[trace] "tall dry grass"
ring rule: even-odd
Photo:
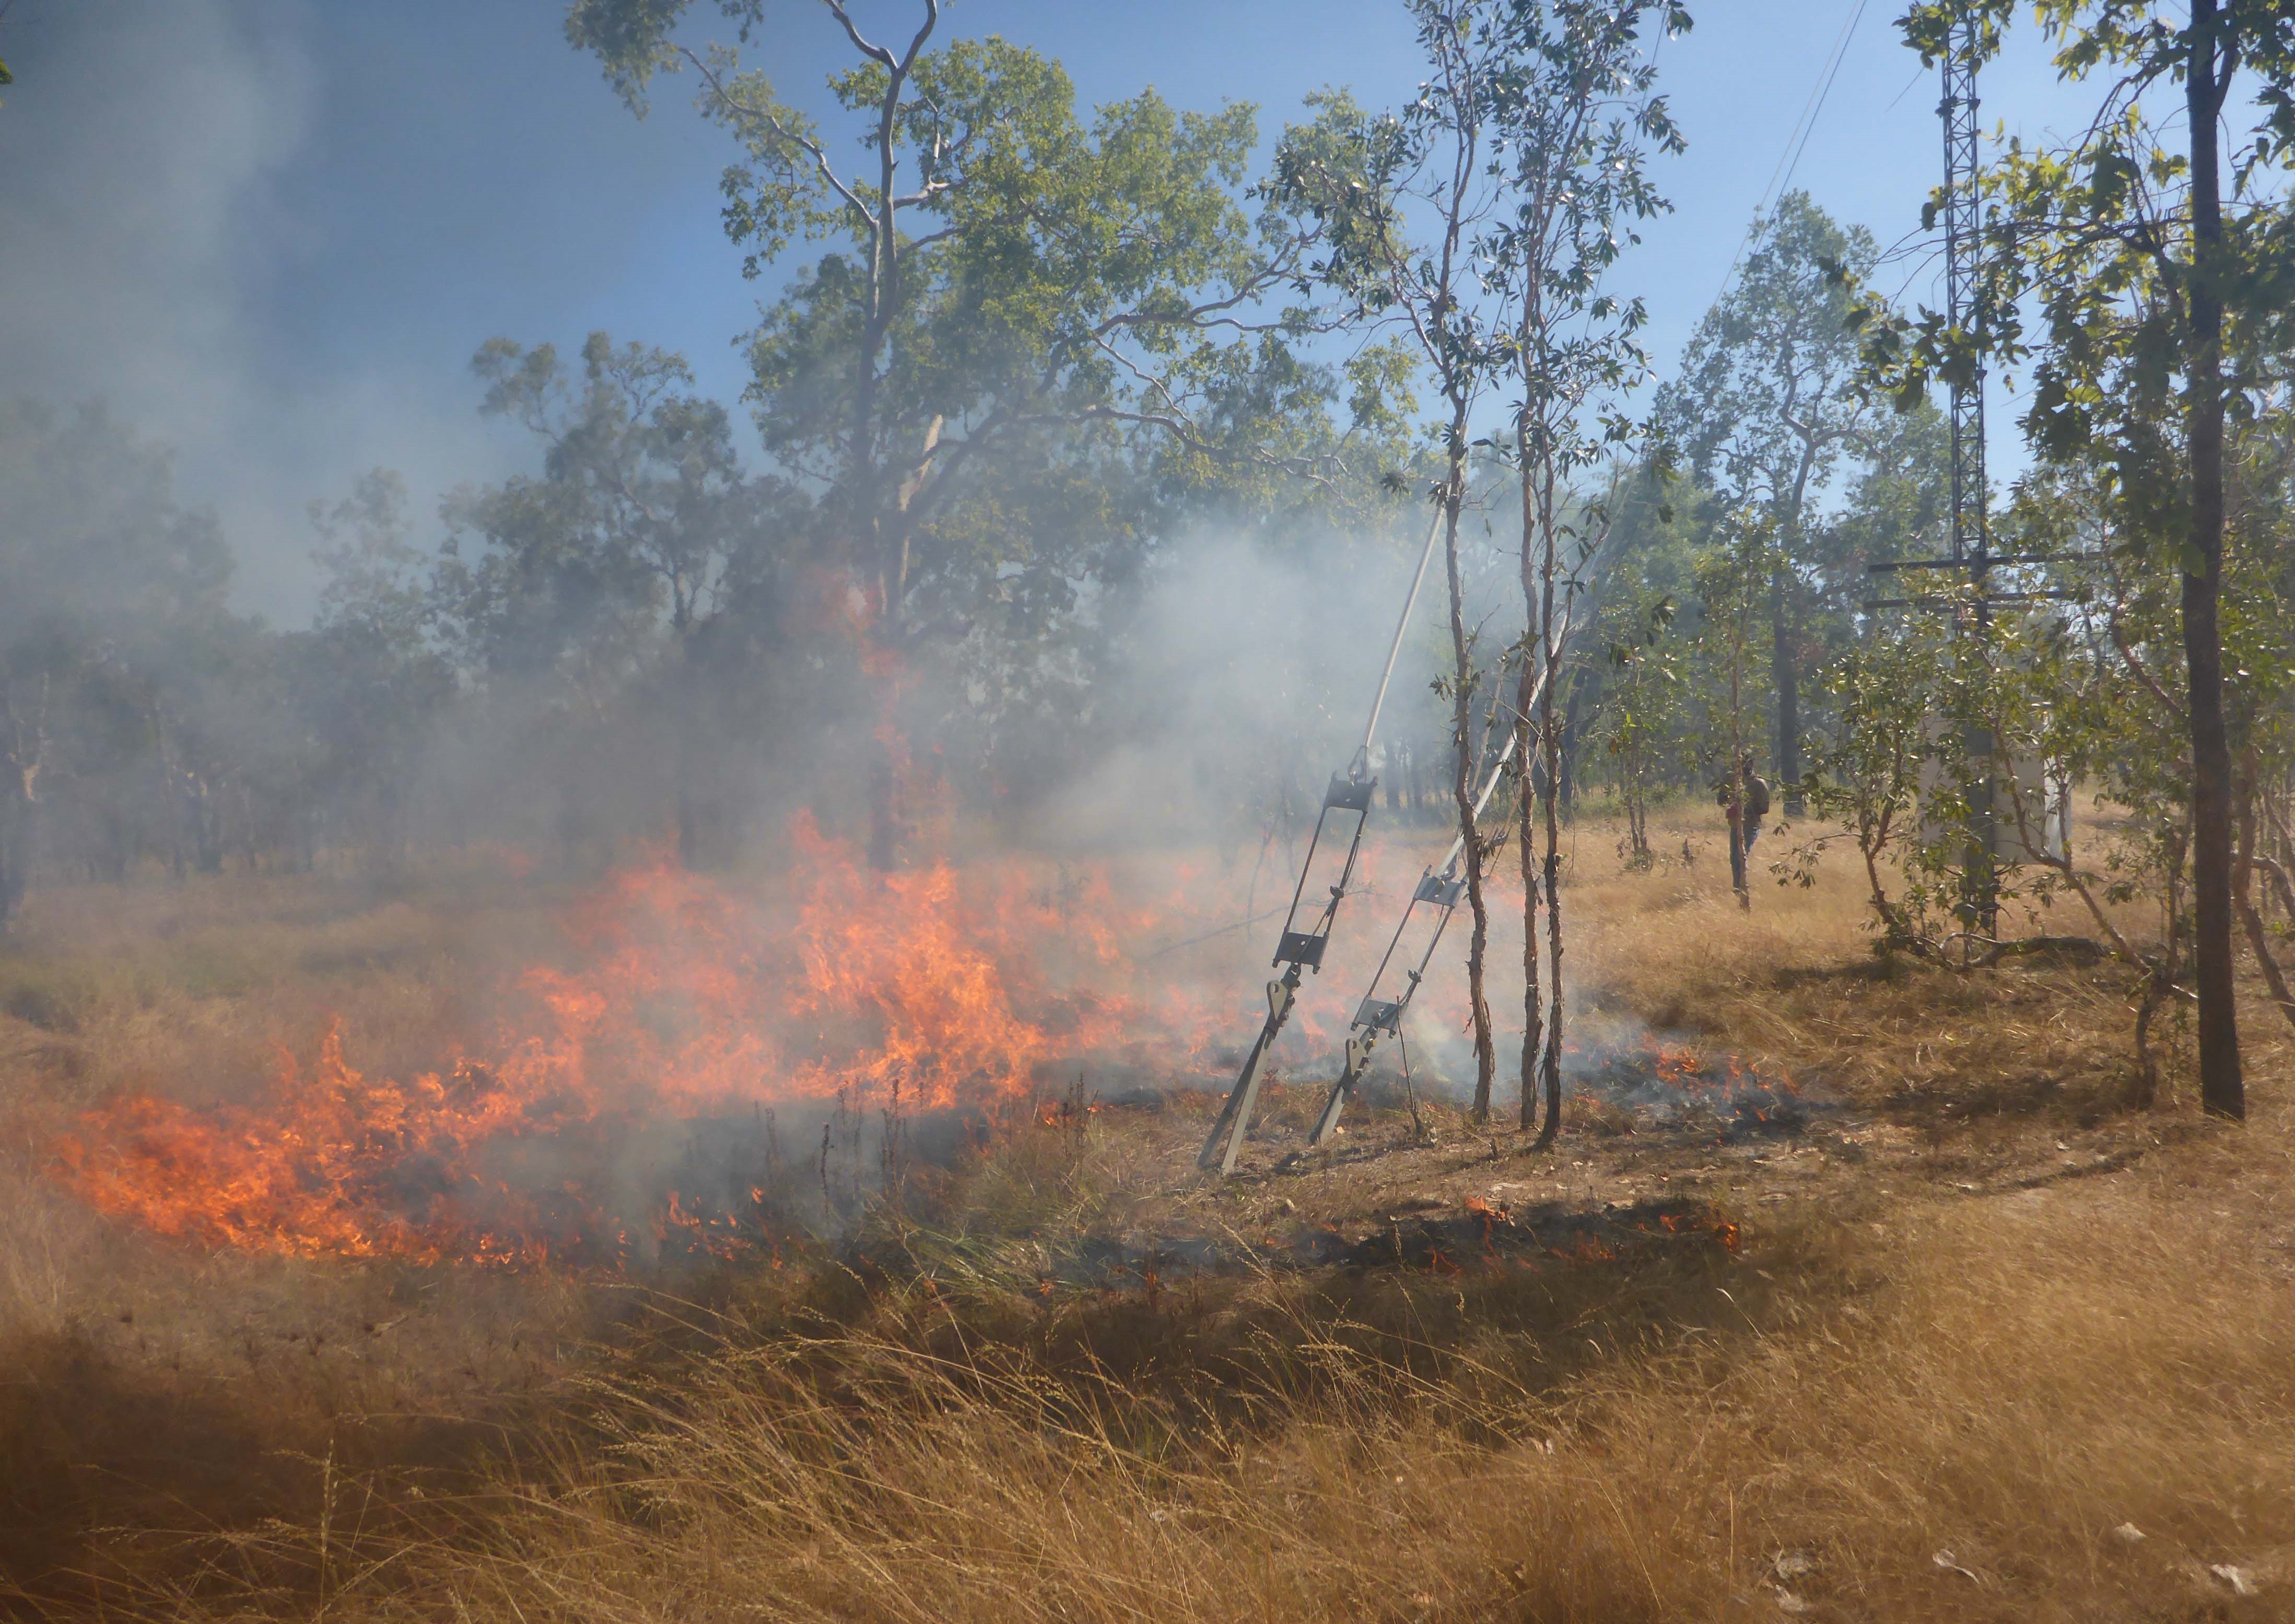
[[[1801,1612],[1825,1617],[1997,1620],[2282,1616],[2295,1574],[2295,1375],[2285,1355],[2290,1282],[2250,1213],[2196,1214],[2176,1181],[2127,1177],[1997,1201],[1894,1209],[1884,1220],[1805,1218],[1713,1284],[1743,1314],[1637,1340],[1598,1315],[1585,1326],[1595,1345],[1561,1383],[1537,1384],[1522,1347],[1490,1351],[1476,1398],[1365,1352],[1342,1323],[1292,1302],[1248,1411],[1221,1420],[1190,1408],[1158,1383],[1055,1371],[1008,1342],[925,1340],[915,1305],[868,1327],[725,1345],[592,1381],[598,1412],[509,1493],[418,1548],[342,1555],[327,1585],[338,1617],[644,1620],[727,1617],[998,1620],[1432,1618],[1669,1620]],[[2201,1154],[2218,1200],[2245,1189],[2244,1149]],[[1569,1328],[1548,1323],[1521,1340],[1558,1345]]]
[[[222,1557],[230,1537],[272,1519],[296,1523],[337,1471],[348,1481],[383,1467],[404,1483],[463,1473],[499,1450],[503,1432],[560,1373],[560,1351],[594,1336],[621,1305],[597,1302],[576,1282],[318,1263],[171,1247],[94,1216],[48,1177],[52,1135],[82,1106],[112,1090],[146,1091],[192,1102],[243,1098],[266,1086],[283,1049],[308,1057],[327,1017],[339,1012],[366,1053],[408,1068],[436,1065],[471,1020],[468,992],[496,964],[547,949],[554,892],[474,872],[385,885],[328,877],[200,878],[186,885],[90,886],[38,893],[0,948],[0,1607],[72,1610],[245,1568]]]
[[[1812,885],[1780,884],[1757,861],[1750,907],[1741,908],[1727,884],[1726,865],[1708,855],[1688,868],[1669,861],[1654,873],[1628,873],[1595,838],[1580,838],[1565,907],[1576,928],[1589,1027],[1622,1016],[1664,1031],[1711,1041],[1865,1106],[1915,1111],[1931,1124],[2039,1114],[2092,1123],[2124,1107],[2138,1080],[2133,1034],[2140,981],[2129,966],[2070,954],[2012,959],[1977,974],[1874,951],[1874,910],[1855,853],[1833,853],[1817,867]],[[2187,1020],[2177,1009],[2154,1032],[2171,1104],[2190,1059]],[[2004,922],[2004,934],[2084,931],[2074,905],[2059,900],[2051,910],[2022,910]],[[1654,820],[1652,842],[1662,853],[1711,833],[1696,808]],[[2285,1028],[2260,1008],[2244,1024],[2260,1055],[2278,1056]],[[2149,922],[2131,905],[2118,922],[2140,942]]]
[[[1736,907],[1713,865],[1627,875],[1584,833],[1569,883],[1585,1024],[1683,1032],[1779,1065],[1951,1142],[2102,1117],[2167,1141],[2124,1171],[1972,1199],[1945,1178],[1759,1212],[1745,1248],[1447,1277],[1329,1273],[1041,1296],[1026,1288],[1026,1249],[1062,1226],[1115,1221],[1156,1195],[1117,1126],[1013,1138],[947,1192],[907,1274],[843,1267],[690,1279],[672,1296],[556,1279],[185,1253],[95,1220],[41,1177],[38,1132],[47,1115],[116,1085],[226,1098],[326,1008],[390,1053],[377,1069],[432,1063],[486,953],[539,951],[548,910],[513,895],[303,886],[56,901],[34,941],[1,959],[0,1605],[31,1616],[519,1620],[1346,1618],[2054,1620],[2283,1617],[2295,1604],[2295,1366],[2288,1357],[2295,1212],[2283,1042],[2260,1008],[2249,1022],[2255,1119],[2244,1130],[2203,1130],[2177,1106],[2126,1119],[2126,996],[2108,968],[2034,963],[1974,976],[1874,959],[1845,872]]]

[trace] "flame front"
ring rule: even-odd
[[[800,878],[789,904],[769,910],[659,859],[618,872],[568,921],[572,967],[532,968],[519,978],[495,1042],[406,1082],[365,1076],[348,1062],[338,1024],[329,1022],[309,1071],[283,1053],[264,1100],[199,1110],[149,1095],[118,1098],[88,1114],[56,1147],[59,1177],[98,1209],[184,1239],[301,1254],[617,1263],[628,1255],[633,1215],[617,1212],[602,1191],[632,1137],[663,1124],[715,1121],[798,1102],[837,1100],[854,1110],[987,1109],[1031,1096],[1053,1062],[1118,1049],[1141,1019],[1117,940],[1146,921],[1117,908],[1104,876],[1062,899],[1033,886],[1017,864],[876,874],[803,819],[793,832]],[[673,1228],[695,1229],[698,1220],[673,1189],[657,1205]]]

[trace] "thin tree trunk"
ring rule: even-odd
[[[1800,817],[1804,810],[1794,788],[1800,779],[1798,689],[1790,624],[1786,564],[1781,558],[1772,569],[1770,594],[1773,679],[1776,698],[1776,733],[1775,763],[1777,785],[1785,814]]]
[[[1743,617],[1739,617],[1733,651],[1730,681],[1732,727],[1727,816],[1731,885],[1743,910],[1750,911],[1750,894],[1744,844],[1744,812],[1746,799],[1742,684],[1744,629]]]
[[[2291,879],[2285,862],[2295,860],[2295,836],[2267,796],[2262,799],[2261,811],[2279,849],[2277,858],[2258,851],[2252,859],[2272,881],[2272,891],[2291,924],[2295,924],[2295,881]]]
[[[6,726],[5,751],[0,761],[8,780],[0,812],[0,927],[4,927],[16,913],[28,891],[40,798],[37,785],[46,754],[46,720],[51,690],[48,678],[42,676],[38,709],[29,720],[19,711],[16,693],[4,670],[0,670],[0,719]]]
[[[1455,739],[1453,788],[1471,918],[1467,970],[1476,1076],[1471,1115],[1477,1123],[1488,1121],[1495,1070],[1494,1038],[1485,985],[1489,921],[1484,886],[1484,851],[1474,809],[1472,682],[1473,670],[1466,627],[1458,543],[1458,521],[1464,494],[1466,435],[1463,411],[1451,426],[1450,473],[1444,487],[1444,547],[1454,665],[1453,723]]]
[[[2234,859],[2233,900],[2253,953],[2273,1000],[2291,1025],[2295,1025],[2295,998],[2271,949],[2262,917],[2251,900],[2251,889],[2257,825],[2252,755],[2242,775],[2237,792],[2237,846]]]
[[[1532,451],[1526,416],[1518,426],[1522,533],[1521,571],[1527,621],[1514,714],[1519,789],[1516,808],[1517,861],[1523,888],[1524,1026],[1520,1069],[1519,1127],[1527,1132],[1537,1124],[1538,1065],[1544,1037],[1538,918],[1540,887],[1533,829],[1536,767],[1531,745],[1531,712],[1540,665],[1528,632],[1536,630],[1537,602],[1532,566],[1532,535],[1541,527],[1533,477]]]
[[[4,930],[19,909],[28,888],[28,871],[32,843],[32,821],[36,802],[24,791],[20,771],[10,762],[4,795],[0,793],[0,930]]]
[[[1574,821],[1574,793],[1578,772],[1578,759],[1581,733],[1581,716],[1584,690],[1583,684],[1574,683],[1560,725],[1559,789],[1562,814],[1566,821]]]
[[[688,871],[697,871],[712,860],[711,844],[705,828],[709,799],[701,784],[706,753],[702,737],[704,724],[700,711],[705,687],[699,670],[696,628],[689,623],[676,627],[678,658],[677,731],[674,742],[674,809],[680,863]]]
[[[257,833],[251,787],[242,779],[238,786],[239,793],[241,853],[250,877],[258,872]]]
[[[1883,940],[1890,944],[1910,943],[1913,935],[1888,895],[1877,866],[1877,856],[1883,842],[1859,840],[1872,901],[1883,927]]]
[[[0,829],[0,927],[5,927],[20,906],[29,887],[29,871],[33,848],[36,803],[28,798],[15,798],[15,804]]]
[[[1805,817],[1807,809],[1799,790],[1801,769],[1797,666],[1793,657],[1792,598],[1793,560],[1801,555],[1808,491],[1818,448],[1814,438],[1804,434],[1783,534],[1787,539],[1772,573],[1773,666],[1777,699],[1776,772],[1785,817]]]
[[[2156,1101],[2159,1073],[2158,1064],[2152,1052],[2149,1041],[2150,1025],[2173,986],[2164,973],[2155,969],[2148,975],[2137,1008],[2133,1035],[2137,1073],[2130,1103],[2139,1109],[2149,1110]]]
[[[167,732],[155,693],[148,700],[149,714],[153,732],[155,761],[159,777],[159,810],[167,834],[171,877],[178,884],[186,877],[176,772],[169,749]]]
[[[2223,97],[2217,50],[2218,0],[2193,0],[2187,82],[2194,241],[2189,305],[2193,331],[2187,382],[2193,495],[2191,544],[2197,559],[2187,559],[2183,579],[2182,619],[2187,669],[2193,775],[2191,796],[2200,1091],[2202,1107],[2211,1114],[2242,1120],[2245,1104],[2235,1008],[2232,942],[2231,757],[2224,710],[2218,616],[2225,526],[2221,227],[2217,122]]]
[[[1527,1132],[1537,1123],[1537,1062],[1542,1042],[1541,971],[1537,922],[1539,890],[1533,819],[1536,798],[1532,752],[1527,744],[1537,665],[1531,649],[1525,641],[1517,687],[1515,724],[1517,730],[1516,763],[1518,770],[1515,835],[1519,871],[1524,892],[1523,924],[1524,1025],[1520,1074],[1519,1127]]]
[[[2167,877],[2161,957],[2151,965],[2133,1033],[2138,1069],[2135,1104],[2147,1110],[2156,1102],[2159,1068],[2149,1042],[2150,1025],[2164,1002],[2177,992],[2181,967],[2182,939],[2180,877],[2188,845],[2185,831],[2170,828],[2165,836],[2164,868]]]
[[[2291,881],[2286,868],[2275,859],[2258,852],[2251,858],[2252,862],[2262,869],[2270,878],[2282,911],[2291,922],[2295,922],[2295,881]]]
[[[1543,491],[1545,530],[1540,568],[1541,590],[1540,650],[1542,676],[1539,730],[1547,770],[1543,805],[1545,844],[1542,864],[1548,931],[1548,1015],[1540,1067],[1547,1112],[1533,1148],[1542,1149],[1552,1143],[1559,1130],[1562,1103],[1560,1065],[1564,1018],[1562,966],[1564,950],[1558,890],[1559,732],[1554,710],[1561,649],[1554,635],[1555,592],[1557,562],[1552,510],[1553,494],[1550,475]]]
[[[1546,571],[1547,588],[1541,608],[1539,571],[1533,561],[1532,533],[1540,535],[1545,558],[1550,559],[1554,544],[1550,458],[1542,463],[1533,439],[1533,391],[1526,371],[1523,405],[1516,421],[1522,522],[1520,574],[1525,612],[1522,682],[1515,719],[1520,761],[1520,801],[1517,811],[1520,868],[1523,881],[1524,1028],[1520,1075],[1520,1126],[1527,1131],[1535,1121],[1541,1058],[1547,1046],[1548,1015],[1542,1007],[1538,920],[1540,876],[1533,865],[1532,796],[1538,790],[1531,746],[1548,742],[1534,732],[1529,701],[1533,691],[1540,691],[1541,714],[1550,716],[1551,689],[1533,690],[1550,665],[1551,575]],[[1521,355],[1530,356],[1542,314],[1540,285],[1534,274],[1525,282],[1525,299],[1519,334]],[[1557,1016],[1560,975],[1558,932],[1554,930],[1552,896],[1547,899],[1551,948],[1546,979],[1552,983]],[[1544,1148],[1558,1131],[1558,1098],[1550,1106],[1532,1147]],[[1549,815],[1556,788],[1552,764],[1541,747],[1535,765],[1546,767],[1545,796]]]
[[[897,863],[902,838],[900,748],[893,739],[899,690],[897,672],[909,551],[908,505],[914,487],[899,492],[894,536],[884,534],[887,478],[878,453],[878,364],[902,304],[905,251],[898,222],[896,125],[903,90],[915,61],[938,22],[938,0],[927,0],[924,22],[902,56],[882,50],[870,52],[883,69],[878,108],[876,202],[870,238],[870,260],[850,436],[847,508],[852,546],[864,552],[877,600],[867,634],[876,657],[864,663],[876,668],[864,678],[877,690],[878,717],[869,767],[870,831],[866,854],[872,868],[887,871]],[[941,430],[936,419],[927,437],[927,462]]]

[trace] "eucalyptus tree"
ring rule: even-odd
[[[1664,389],[1660,416],[1670,443],[1702,482],[1767,508],[1777,542],[1768,592],[1775,709],[1774,763],[1791,812],[1800,812],[1801,636],[1808,577],[1815,571],[1810,521],[1811,499],[1840,469],[1845,455],[1864,450],[1876,410],[1869,393],[1860,388],[1859,345],[1849,322],[1854,303],[1841,274],[1865,275],[1877,257],[1869,233],[1840,226],[1802,191],[1787,192],[1760,226],[1740,273],[1700,322],[1685,355],[1681,373]]]
[[[835,245],[790,274],[749,339],[751,398],[767,448],[788,473],[820,492],[814,556],[862,597],[856,631],[874,653],[866,666],[890,674],[925,641],[963,635],[975,606],[1017,572],[1058,574],[1069,567],[1056,530],[989,547],[941,527],[974,469],[1061,434],[1147,435],[1212,461],[1251,461],[1258,448],[1218,411],[1239,375],[1289,364],[1288,339],[1308,319],[1278,301],[1302,272],[1308,234],[1280,208],[1252,208],[1245,175],[1257,136],[1252,109],[1231,105],[1213,115],[1177,112],[1151,91],[1082,116],[1065,71],[1035,52],[993,38],[935,45],[943,20],[938,0],[921,0],[915,29],[889,45],[862,31],[842,0],[823,3],[852,63],[828,83],[843,128],[832,134],[787,100],[730,45],[693,47],[677,36],[690,0],[574,0],[566,29],[638,112],[657,72],[692,70],[702,111],[729,130],[744,155],[724,173],[725,223],[753,277],[778,272],[798,240]],[[872,854],[893,861],[891,762],[878,763]],[[760,0],[718,0],[742,41],[781,29]],[[858,143],[862,167],[847,169],[845,138]]]
[[[0,403],[0,495],[9,517],[0,539],[0,926],[24,897],[42,831],[73,826],[75,835],[120,819],[172,829],[176,798],[167,767],[182,693],[168,679],[171,657],[192,644],[212,646],[242,627],[225,613],[231,556],[212,515],[176,502],[170,454],[134,434],[97,404],[63,413],[27,402]]]
[[[479,349],[472,368],[488,387],[481,411],[522,423],[543,445],[543,471],[451,499],[445,513],[453,533],[433,581],[438,627],[469,668],[493,681],[549,693],[594,720],[649,667],[665,632],[673,649],[676,815],[681,854],[689,863],[715,854],[714,836],[724,814],[711,793],[714,758],[725,743],[711,722],[715,693],[703,666],[727,608],[741,592],[769,591],[780,563],[780,527],[765,521],[784,493],[741,469],[724,408],[691,394],[693,378],[682,356],[593,333],[584,344],[576,374],[548,343],[527,348],[497,339]]]
[[[1476,807],[1482,765],[1475,747],[1474,704],[1480,676],[1461,574],[1459,533],[1470,473],[1473,414],[1509,353],[1503,306],[1484,253],[1503,207],[1491,128],[1498,78],[1509,66],[1499,6],[1482,0],[1408,0],[1427,74],[1416,98],[1398,113],[1370,114],[1344,92],[1327,91],[1309,99],[1315,119],[1286,131],[1276,157],[1276,191],[1315,222],[1324,244],[1311,273],[1340,298],[1348,318],[1362,326],[1399,328],[1442,400],[1433,436],[1441,472],[1432,492],[1442,531],[1446,573],[1450,668],[1441,687],[1450,705],[1453,745],[1450,783],[1470,914],[1467,971],[1476,1074],[1472,1109],[1477,1122],[1489,1116],[1497,1059],[1485,981],[1489,928],[1486,877],[1492,847]]]
[[[1684,673],[1671,632],[1678,607],[1673,598],[1637,579],[1622,583],[1623,613],[1605,617],[1622,624],[1606,647],[1609,671],[1594,730],[1612,765],[1611,776],[1628,824],[1623,855],[1629,869],[1645,871],[1655,864],[1648,836],[1647,813],[1662,770],[1662,759],[1679,704]]]
[[[453,665],[436,644],[430,556],[414,543],[405,483],[396,473],[380,468],[360,477],[340,500],[311,502],[308,514],[322,544],[312,555],[325,575],[312,628],[285,636],[278,661],[287,673],[288,704],[306,737],[310,765],[292,793],[307,803],[300,824],[304,867],[311,864],[317,815],[323,807],[347,824],[364,849],[388,861],[412,838],[409,811],[433,730],[459,692]]]
[[[2063,851],[2040,853],[2079,896],[2118,956],[2150,968],[2146,1006],[2171,996],[2186,923],[2180,902],[2182,853],[2191,845],[2189,722],[2177,672],[2182,567],[2159,550],[2118,547],[2121,510],[2094,468],[2070,468],[2027,481],[2016,504],[2021,536],[2048,549],[2104,555],[2105,563],[2084,567],[2086,609],[2070,628],[2080,634],[2072,657],[2047,646],[2019,673],[2023,690],[2004,706],[2003,729],[2043,733],[2025,753],[2064,763],[2064,774],[2091,783],[2126,813],[2111,872],[2100,880],[2074,869]],[[2284,391],[2270,389],[2253,420],[2232,424],[2227,438],[2226,521],[2219,616],[2226,670],[2226,723],[2232,747],[2234,836],[2233,908],[2267,990],[2286,1016],[2295,1021],[2295,998],[2252,893],[2258,871],[2275,868],[2262,840],[2295,762],[2295,552],[2291,547],[2290,512],[2295,495]],[[2137,877],[2164,900],[2160,952],[2140,955],[2095,903],[2100,888],[2127,899]],[[2029,825],[2030,812],[2011,803],[2010,811]]]
[[[2226,639],[2231,733],[2234,743],[2234,909],[2273,999],[2290,1023],[2295,1023],[2295,999],[2278,956],[2286,951],[2286,928],[2295,926],[2295,880],[2287,865],[2295,858],[2295,406],[2283,386],[2271,391],[2268,404],[2241,440],[2227,504],[2230,535],[2226,561]],[[2275,938],[2264,917],[2274,900],[2280,907],[2283,928]],[[2264,904],[2253,896],[2259,874],[2266,886]]]
[[[1822,613],[1835,624],[1858,619],[1873,588],[1869,565],[1910,558],[1940,557],[1948,543],[1949,473],[1949,428],[1942,412],[1924,398],[1906,408],[1873,416],[1861,426],[1855,461],[1844,473],[1841,497],[1822,525],[1803,527],[1804,583]]]
[[[1749,715],[1751,679],[1759,651],[1754,641],[1758,607],[1776,567],[1774,543],[1766,511],[1757,505],[1733,509],[1719,520],[1714,543],[1701,553],[1695,569],[1701,608],[1701,641],[1714,680],[1705,698],[1708,723],[1704,730],[1708,766],[1720,769],[1719,788],[1727,815],[1730,879],[1742,909],[1751,906],[1744,810],[1748,802],[1746,763],[1755,730]]]
[[[1638,241],[1634,226],[1669,208],[1646,169],[1648,156],[1681,151],[1685,141],[1658,93],[1652,36],[1687,31],[1692,20],[1679,0],[1507,0],[1490,8],[1487,24],[1497,56],[1491,125],[1493,165],[1506,180],[1506,200],[1486,239],[1494,275],[1507,292],[1511,372],[1522,392],[1512,411],[1522,519],[1521,583],[1528,630],[1519,669],[1515,727],[1523,779],[1515,839],[1524,882],[1525,1020],[1521,1114],[1526,1130],[1535,1118],[1535,1080],[1542,1082],[1548,1110],[1538,1144],[1548,1143],[1560,1126],[1563,1017],[1558,813],[1562,772],[1556,704],[1564,649],[1561,631],[1579,568],[1591,561],[1611,521],[1613,504],[1578,489],[1599,461],[1626,452],[1636,432],[1620,400],[1650,373],[1638,335],[1646,318],[1643,300],[1613,292],[1606,277],[1622,250]],[[1544,853],[1532,866],[1532,788],[1543,810]],[[1542,898],[1547,919],[1543,1010],[1537,913]],[[1533,743],[1542,774],[1531,771]]]
[[[1882,370],[1909,395],[1937,372],[1966,378],[1986,353],[2009,361],[2032,356],[2033,405],[2023,426],[2044,458],[2103,468],[2124,546],[2159,552],[2179,570],[2180,710],[2189,742],[2190,850],[2201,1098],[2209,1112],[2238,1118],[2245,1110],[2233,977],[2234,769],[2226,708],[2222,628],[2226,421],[2250,416],[2263,381],[2242,360],[2286,353],[2285,343],[2254,341],[2295,307],[2282,162],[2295,140],[2295,12],[2275,0],[2038,0],[2032,7],[2064,79],[2101,83],[2098,106],[2079,138],[2056,149],[2011,144],[1993,169],[1974,322],[1958,330],[1932,312],[1916,323],[1879,324],[1872,346]],[[1931,63],[1956,50],[1990,58],[2016,8],[2013,0],[1922,0],[1900,20],[1907,41]]]

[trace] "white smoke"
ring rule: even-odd
[[[307,612],[314,588],[305,504],[345,491],[361,471],[380,463],[416,470],[428,488],[493,471],[493,449],[471,433],[471,401],[436,383],[366,368],[314,380],[305,359],[284,355],[265,308],[269,290],[315,257],[316,229],[288,205],[286,183],[319,142],[326,86],[312,52],[314,0],[18,0],[0,29],[0,46],[18,78],[0,102],[0,391],[67,405],[101,397],[124,422],[176,450],[180,496],[216,507],[240,559],[236,603],[292,623]]]

